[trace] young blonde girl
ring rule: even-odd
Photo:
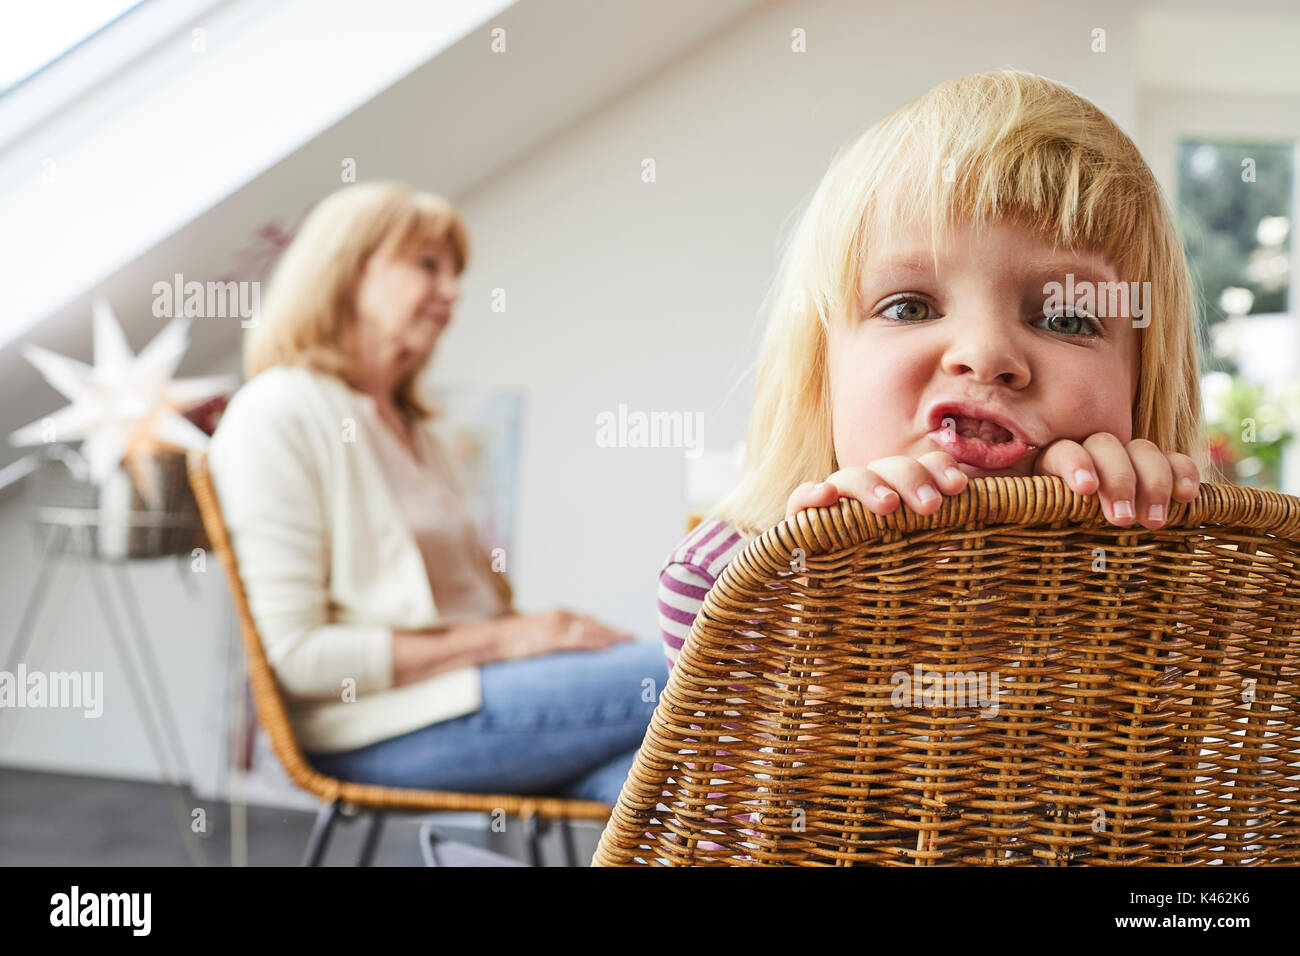
[[[1184,251],[1154,177],[1131,140],[1100,109],[1058,83],[1020,71],[1003,70],[946,81],[877,123],[835,158],[796,228],[772,291],[741,480],[731,494],[669,556],[659,578],[660,624],[671,668],[708,589],[748,541],[790,514],[852,496],[879,515],[906,506],[927,515],[979,476],[1053,474],[1081,495],[1098,494],[1107,521],[1156,529],[1164,523],[1171,500],[1189,502],[1198,491],[1201,425],[1193,296]]]

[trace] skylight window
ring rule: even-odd
[[[61,0],[57,3],[26,0],[22,7],[9,12],[10,25],[0,33],[0,97],[6,94],[84,42],[114,21],[148,0]]]

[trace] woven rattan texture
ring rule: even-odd
[[[1300,862],[1300,734],[1296,701],[1300,632],[1300,499],[1239,487],[1206,484],[1191,505],[1172,504],[1168,525],[1156,531],[1104,524],[1095,497],[1078,497],[1055,478],[979,478],[934,515],[873,516],[855,500],[804,512],[750,543],[710,591],[654,713],[647,737],[595,855],[596,865],[1274,865]]]

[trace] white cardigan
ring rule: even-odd
[[[357,748],[476,710],[482,705],[479,668],[466,667],[401,687],[393,687],[393,628],[420,629],[436,625],[438,615],[421,552],[386,483],[363,422],[359,422],[347,386],[337,378],[300,367],[272,367],[246,383],[231,400],[209,445],[209,466],[255,621],[268,657],[288,701],[291,721],[304,751],[327,752]]]

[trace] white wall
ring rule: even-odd
[[[860,2],[773,3],[747,15],[617,102],[556,135],[550,143],[459,201],[472,231],[476,259],[464,281],[462,306],[434,364],[433,381],[522,389],[527,395],[517,542],[509,567],[523,610],[565,604],[655,639],[655,582],[660,563],[684,532],[684,457],[681,450],[597,448],[595,416],[622,403],[635,410],[702,412],[707,446],[724,448],[743,436],[752,395],[759,308],[772,274],[784,225],[817,183],[836,149],[881,116],[948,77],[1009,66],[1046,74],[1083,92],[1132,133],[1137,101],[1133,12],[1121,0],[1100,0],[1081,10],[1062,11],[1027,0],[964,4],[943,0]],[[199,749],[220,697],[219,648],[232,633],[218,570],[201,581],[202,596],[191,604],[169,568],[143,568],[135,577],[153,604],[149,622],[173,686],[187,740]],[[130,711],[120,705],[99,721],[68,720],[50,711],[25,713],[18,735],[0,749],[4,762],[124,776],[155,776],[152,757]],[[64,623],[44,666],[101,664],[119,703],[127,690],[112,661],[85,585],[64,610]],[[0,597],[12,622],[31,588],[34,568],[24,519],[12,499],[0,501]],[[1090,52],[1090,31],[1100,25],[1108,31],[1108,52]],[[639,178],[644,157],[656,160],[658,181],[648,185]],[[791,30],[806,30],[807,53],[790,52]],[[492,289],[506,289],[507,312],[490,311]],[[193,763],[215,760],[213,752],[196,752]],[[234,350],[218,365],[237,367]]]

